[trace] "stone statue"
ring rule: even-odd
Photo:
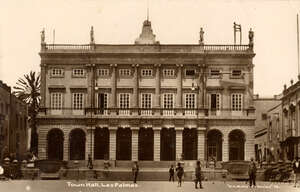
[[[45,42],[45,30],[44,28],[41,32],[41,43],[44,44]]]
[[[90,43],[95,43],[94,38],[94,33],[93,26],[91,26],[90,35]]]
[[[202,26],[200,29],[200,37],[199,44],[204,44],[204,32]]]
[[[254,31],[253,33],[252,28],[250,28],[249,35],[248,34],[249,40],[249,45],[253,45],[254,43]]]

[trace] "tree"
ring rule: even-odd
[[[35,72],[31,71],[30,72],[30,73],[24,75],[24,78],[19,78],[16,84],[17,85],[13,87],[15,91],[13,93],[15,96],[26,103],[27,103],[28,107],[29,125],[31,129],[31,137],[30,150],[37,153],[38,140],[37,127],[37,120],[36,118],[38,113],[40,102],[40,74],[35,75],[37,74]]]

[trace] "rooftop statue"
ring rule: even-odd
[[[253,33],[252,28],[250,28],[249,35],[248,34],[249,40],[249,45],[253,45],[254,43],[254,31]]]
[[[200,35],[199,44],[204,44],[204,32],[202,26],[200,29]]]
[[[41,43],[44,44],[45,42],[45,29],[43,27],[43,30],[41,32]]]
[[[95,43],[94,37],[94,33],[93,26],[91,26],[90,35],[90,43]]]

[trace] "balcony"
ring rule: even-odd
[[[130,116],[135,117],[160,117],[158,116],[165,117],[189,117],[193,118],[202,117],[216,118],[241,117],[254,116],[254,109],[246,109],[239,111],[233,111],[230,109],[222,109],[218,110],[214,109],[200,108],[191,109],[183,108],[170,108],[166,109],[160,108],[125,108],[127,109],[121,108],[88,108],[77,110],[70,108],[55,109],[49,108],[40,108],[39,113],[40,116],[70,116],[103,117],[120,116],[120,117],[124,116],[126,117]]]

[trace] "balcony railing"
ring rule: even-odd
[[[254,109],[244,109],[240,111],[233,111],[230,109],[221,109],[219,110],[203,108],[197,108],[193,109],[181,108],[165,109],[159,108],[130,108],[126,109],[122,108],[87,108],[78,110],[70,108],[59,108],[61,109],[53,108],[40,108],[39,113],[41,115],[63,116],[67,115],[82,116],[113,116],[156,116],[171,117],[175,116],[180,117],[180,116],[191,117],[203,116],[210,117],[236,117],[240,116],[242,117],[254,115]]]

